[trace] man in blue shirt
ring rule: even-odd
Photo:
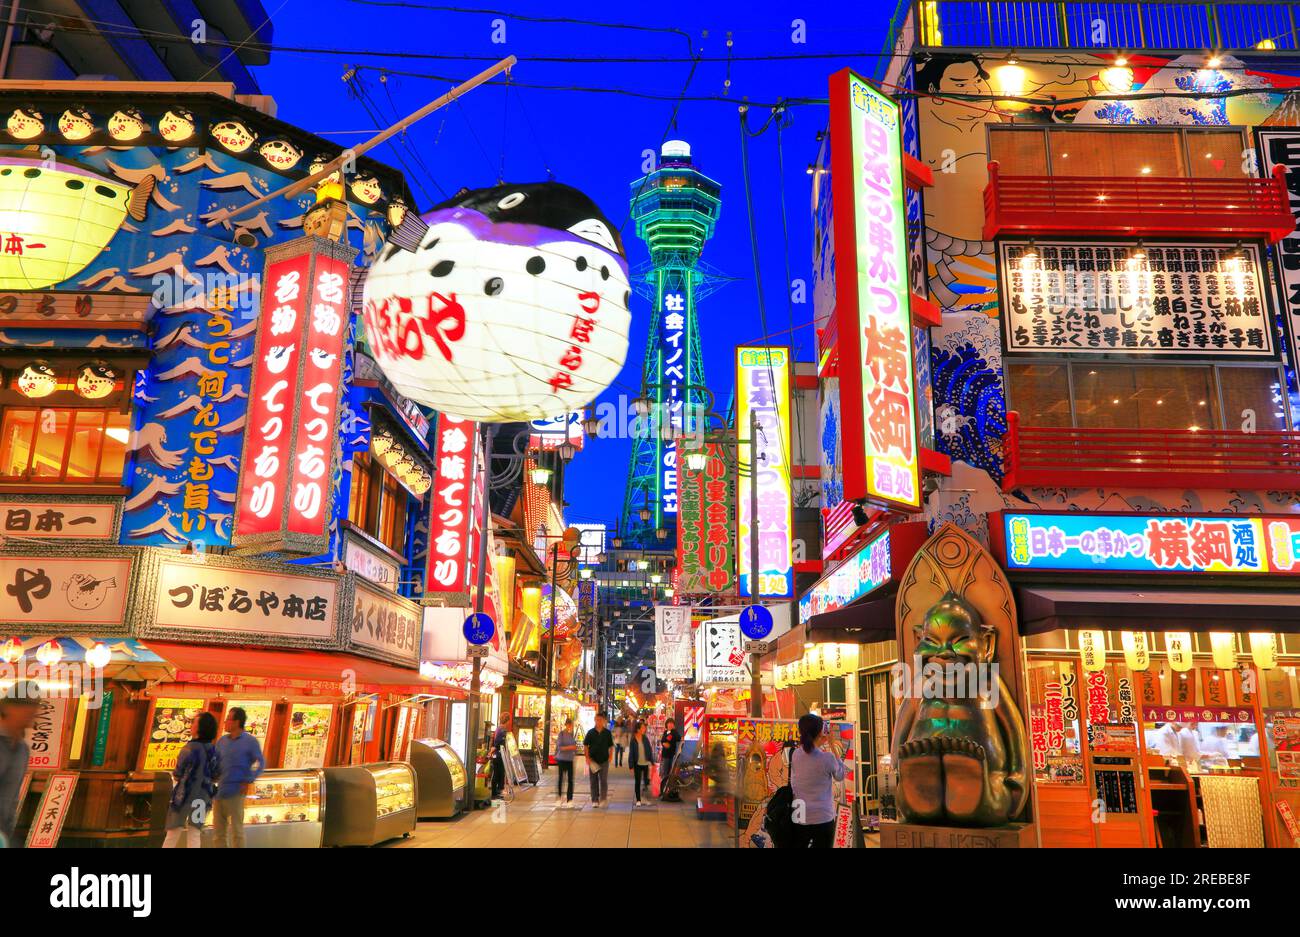
[[[229,709],[225,722],[225,734],[216,743],[218,788],[213,802],[213,822],[216,847],[244,848],[245,844],[244,821],[245,798],[264,767],[263,755],[257,739],[244,731],[247,716],[243,708],[236,707]]]

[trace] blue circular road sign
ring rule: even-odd
[[[773,617],[771,613],[764,605],[751,605],[743,610],[740,615],[740,624],[743,634],[749,639],[759,641],[767,637],[773,631]]]
[[[491,641],[495,633],[495,625],[491,617],[484,613],[470,615],[465,621],[463,627],[463,634],[469,643],[475,645],[485,645]]]

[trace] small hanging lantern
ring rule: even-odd
[[[52,639],[39,646],[35,654],[35,656],[38,662],[47,668],[55,665],[61,661],[63,657],[63,649],[57,640]]]
[[[1104,631],[1092,629],[1083,629],[1078,632],[1079,636],[1079,645],[1082,658],[1083,669],[1088,672],[1094,672],[1104,670],[1106,658],[1106,640]]]
[[[1193,667],[1192,650],[1192,636],[1190,632],[1166,632],[1165,638],[1167,658],[1172,669],[1176,672],[1183,673],[1188,671]]]
[[[58,120],[58,129],[65,139],[71,142],[78,142],[86,139],[94,133],[95,127],[93,120],[89,112],[83,107],[74,105],[66,109]]]
[[[136,107],[123,107],[114,112],[107,122],[107,126],[110,137],[117,142],[130,142],[138,139],[149,129],[141,113]]]
[[[1230,632],[1209,632],[1213,660],[1216,667],[1223,670],[1233,669],[1236,665],[1236,647],[1235,634]]]
[[[1150,663],[1146,632],[1139,632],[1123,631],[1120,636],[1127,665],[1132,671],[1146,671]]]
[[[180,143],[190,139],[195,134],[197,126],[193,114],[185,108],[173,107],[165,112],[158,125],[159,135],[166,141],[170,143]]]
[[[1276,634],[1270,632],[1266,633],[1251,632],[1249,636],[1252,658],[1256,666],[1263,670],[1273,669],[1278,666],[1278,651]]]

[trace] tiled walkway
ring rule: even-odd
[[[608,806],[592,810],[585,764],[578,762],[573,804],[567,809],[555,808],[556,770],[547,771],[539,788],[521,788],[512,803],[460,816],[452,820],[421,822],[414,836],[385,844],[394,847],[435,847],[550,848],[581,847],[610,848],[728,848],[733,845],[725,822],[697,820],[694,801],[672,804],[655,801],[652,807],[634,808],[632,775],[628,768],[612,768]]]

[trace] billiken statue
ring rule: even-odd
[[[947,593],[927,613],[917,629],[916,656],[926,677],[924,694],[905,693],[891,745],[892,766],[896,774],[896,805],[902,821],[916,824],[989,827],[1006,825],[1020,813],[1027,799],[1025,738],[1021,714],[994,664],[998,634],[973,607],[952,591]],[[996,696],[978,691],[992,682],[975,676],[981,671],[996,676]]]

